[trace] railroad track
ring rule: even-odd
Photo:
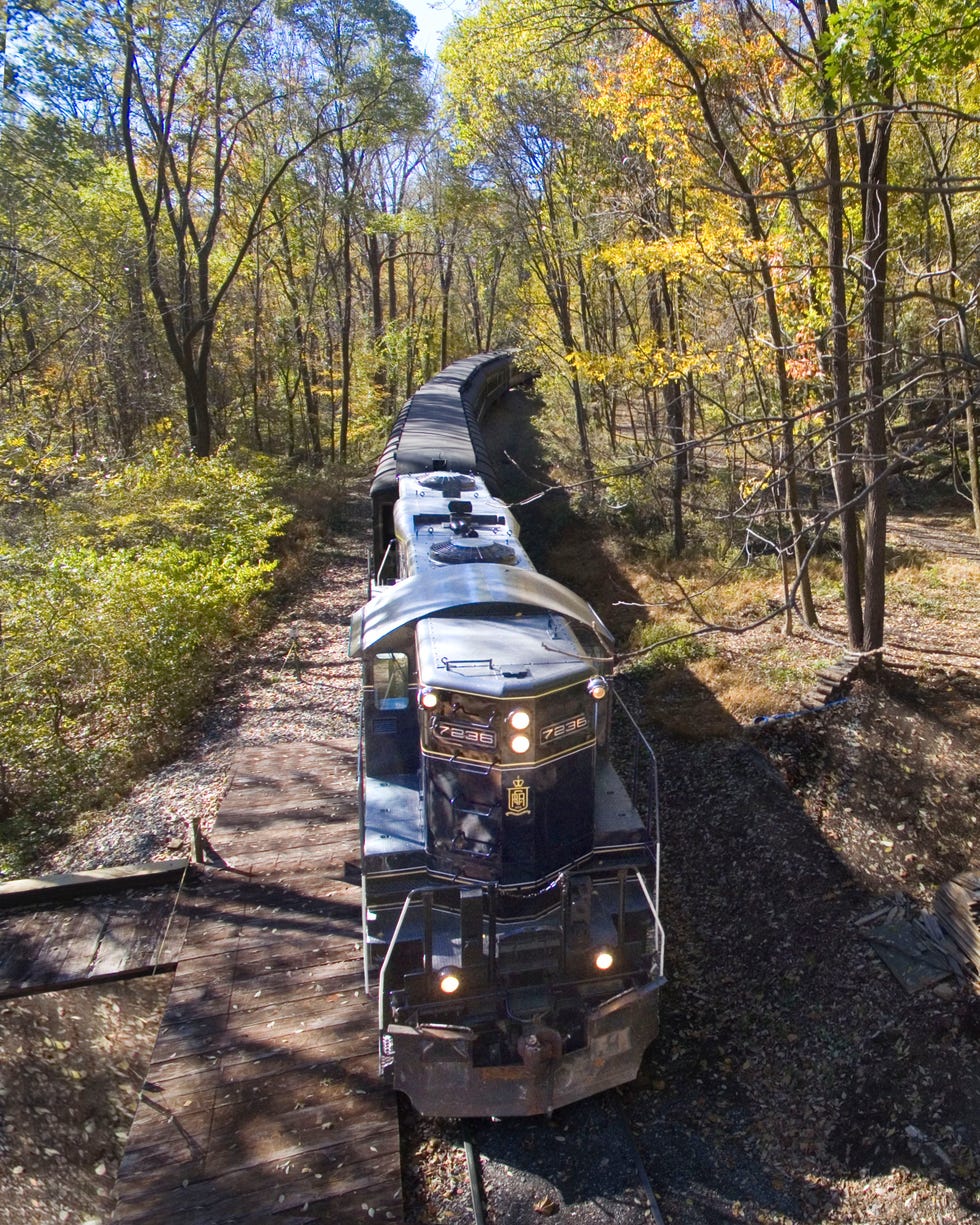
[[[462,1140],[466,1160],[470,1206],[475,1225],[486,1225],[489,1219],[533,1222],[573,1207],[575,1221],[585,1225],[615,1220],[617,1225],[664,1224],[653,1187],[616,1090],[566,1108],[550,1119],[466,1120]]]

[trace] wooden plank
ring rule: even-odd
[[[216,1203],[228,1200],[229,1192],[250,1194],[263,1182],[277,1188],[309,1181],[309,1174],[316,1171],[329,1177],[328,1185],[318,1190],[336,1193],[340,1179],[339,1171],[358,1166],[390,1169],[397,1168],[398,1147],[390,1138],[381,1139],[370,1129],[370,1121],[364,1120],[346,1140],[334,1140],[319,1148],[297,1146],[284,1138],[275,1155],[261,1155],[250,1143],[254,1132],[261,1128],[261,1120],[256,1117],[239,1124],[236,1130],[237,1149],[232,1151],[213,1145],[209,1158],[214,1168],[203,1168],[198,1160],[182,1163],[167,1171],[165,1187],[155,1181],[148,1150],[140,1169],[131,1171],[119,1200],[143,1200],[149,1195],[166,1193],[166,1200],[178,1211],[182,1201],[192,1200],[198,1208],[213,1207]],[[309,1131],[329,1136],[322,1123]],[[368,1183],[380,1183],[377,1173]]]
[[[152,970],[157,964],[156,954],[174,899],[173,893],[163,896],[135,898],[125,895],[106,909],[106,919],[87,971],[87,977],[103,979],[112,978],[142,970]]]
[[[171,909],[156,951],[157,967],[172,966],[177,963],[179,954],[185,942],[190,917],[188,910],[182,907],[178,896],[177,904]]]
[[[38,963],[31,979],[35,985],[48,987],[61,986],[72,980],[85,977],[96,949],[99,936],[105,926],[106,913],[100,906],[90,906],[61,913],[38,953]]]
[[[150,887],[179,880],[188,865],[188,860],[184,858],[152,863],[120,866],[73,873],[52,874],[34,878],[24,878],[0,884],[0,907],[19,907],[31,903],[53,904],[62,898],[70,898],[84,894],[131,888],[135,885]]]
[[[246,1065],[274,1057],[290,1058],[305,1054],[321,1057],[364,1053],[363,1030],[375,1019],[369,1014],[344,1022],[349,1014],[338,1007],[300,1025],[274,1018],[257,1024],[253,1017],[247,1017],[240,1023],[233,1017],[225,1024],[224,1018],[187,1019],[180,1026],[170,1025],[160,1037],[153,1058],[163,1061],[195,1057],[220,1059],[223,1070],[230,1071],[239,1061]]]
[[[29,986],[31,970],[44,939],[39,935],[42,929],[33,912],[5,919],[0,931],[0,997],[21,993],[21,989]]]
[[[201,1225],[206,1221],[263,1225],[277,1219],[333,1222],[364,1221],[367,1202],[377,1220],[402,1221],[397,1115],[393,1096],[379,1085],[374,1002],[363,995],[360,895],[345,879],[344,860],[356,855],[357,821],[354,745],[347,745],[342,761],[321,746],[282,746],[245,753],[210,839],[225,867],[203,870],[187,892],[187,936],[117,1186],[116,1225]],[[204,1163],[185,1137],[206,1148]]]
[[[121,1224],[145,1221],[166,1222],[170,1225],[197,1225],[219,1221],[224,1225],[267,1225],[279,1219],[295,1222],[324,1222],[330,1225],[345,1225],[351,1221],[395,1222],[403,1219],[400,1188],[394,1193],[392,1164],[374,1159],[331,1168],[329,1161],[322,1160],[313,1165],[304,1161],[299,1177],[291,1177],[276,1163],[255,1167],[241,1176],[233,1173],[205,1182],[191,1182],[154,1196],[149,1188],[137,1199],[120,1203],[112,1220]]]
[[[977,897],[980,890],[980,879],[974,873],[964,873],[940,886],[935,899],[934,908],[936,916],[964,957],[972,964],[975,971],[980,971],[980,925],[978,921],[978,904]]]
[[[0,921],[0,995],[8,997],[152,973],[167,962],[159,955],[165,935],[171,927],[177,888],[172,879],[161,888],[155,883],[148,892],[132,890],[62,895],[54,908],[6,911]],[[172,968],[177,956],[174,947],[169,963]]]
[[[204,1173],[217,1171],[222,1177],[260,1165],[287,1163],[314,1153],[325,1153],[337,1162],[375,1159],[398,1152],[398,1135],[377,1130],[383,1114],[377,1110],[372,1128],[368,1119],[358,1129],[348,1124],[342,1130],[323,1131],[333,1122],[322,1106],[293,1109],[287,1099],[257,1101],[253,1113],[239,1105],[215,1110]],[[270,1127],[270,1112],[274,1120]]]

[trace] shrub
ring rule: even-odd
[[[289,512],[270,495],[267,473],[238,467],[227,455],[201,462],[164,448],[57,501],[36,517],[31,541],[0,545],[0,817],[0,846],[11,865],[21,861],[78,811],[97,802],[176,745],[183,725],[209,692],[221,656],[235,639],[252,629],[275,564],[268,557],[270,541],[289,522]]]
[[[695,632],[697,627],[661,620],[651,623],[638,624],[634,631],[629,650],[634,651],[646,651],[638,660],[636,666],[654,668],[677,667],[710,656],[716,649],[711,635]]]

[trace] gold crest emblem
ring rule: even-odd
[[[513,816],[524,815],[530,811],[529,804],[529,790],[522,777],[514,778],[513,783],[507,788],[507,815]]]

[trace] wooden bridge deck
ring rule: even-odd
[[[174,969],[186,930],[187,914],[177,902],[179,884],[187,867],[187,860],[176,860],[161,864],[15,881],[0,885],[0,999]]]
[[[374,1005],[364,997],[360,953],[360,893],[344,879],[345,860],[358,860],[354,744],[278,745],[244,751],[210,841],[220,864],[193,872],[181,894],[192,912],[171,995],[116,1182],[115,1225],[268,1225],[402,1220],[399,1138],[393,1095],[378,1087]]]

